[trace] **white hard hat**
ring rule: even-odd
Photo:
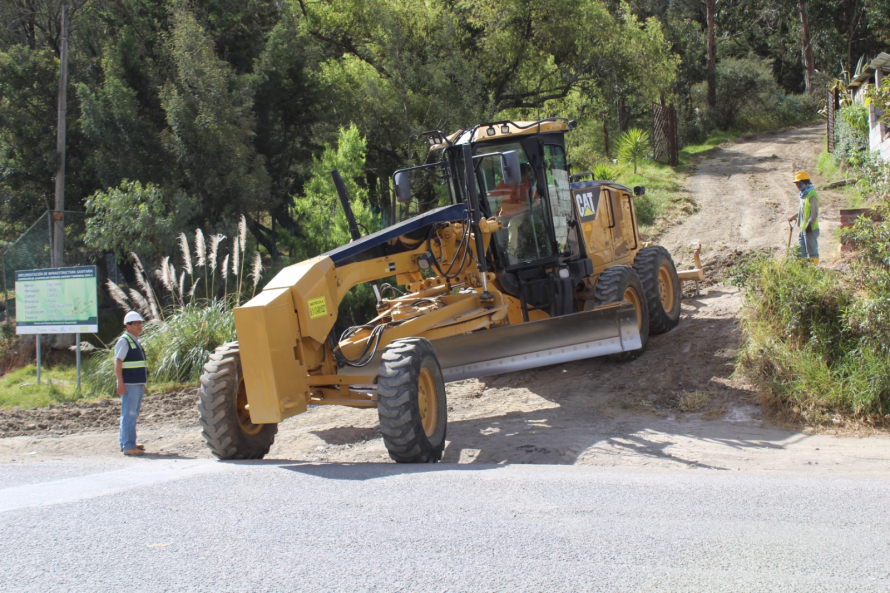
[[[134,311],[130,311],[125,315],[124,320],[124,325],[134,322],[140,321],[144,321],[142,317],[138,312]]]

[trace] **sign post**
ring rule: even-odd
[[[16,334],[35,334],[37,342],[37,382],[40,383],[41,362],[40,357],[40,334],[76,334],[77,344],[77,388],[80,389],[80,333],[98,333],[98,307],[96,266],[91,266],[15,271]]]

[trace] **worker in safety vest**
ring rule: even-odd
[[[117,393],[121,398],[120,447],[126,456],[139,456],[144,454],[145,446],[136,442],[136,426],[147,381],[147,368],[145,352],[139,340],[139,336],[143,329],[143,320],[139,313],[131,311],[125,315],[124,322],[126,330],[117,343],[115,349],[115,373],[117,381]]]
[[[794,181],[799,191],[800,205],[798,213],[793,215],[788,218],[789,223],[796,218],[800,231],[799,235],[800,257],[809,259],[814,265],[819,263],[818,239],[819,235],[819,199],[807,172],[799,171],[795,174]]]

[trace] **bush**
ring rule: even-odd
[[[835,145],[834,154],[837,159],[849,165],[856,166],[861,165],[869,150],[869,135],[868,108],[861,104],[854,104],[843,108],[838,113],[835,122]]]
[[[852,321],[851,313],[857,309],[858,294],[840,273],[811,265],[802,259],[760,257],[734,272],[735,282],[746,288],[742,324],[747,340],[740,353],[739,367],[762,391],[765,404],[773,409],[792,413],[815,423],[827,422],[836,415],[875,422],[890,421],[890,359],[884,349]]]
[[[716,128],[724,130],[742,127],[753,130],[767,130],[782,126],[799,124],[809,120],[816,115],[818,99],[812,95],[788,95],[782,92],[775,80],[770,62],[752,58],[726,58],[717,63],[716,86],[717,105],[711,110],[706,105],[707,83],[700,83],[692,89],[694,110],[686,110],[680,114],[680,133],[684,142],[698,142]]]
[[[597,163],[592,170],[594,180],[613,181],[616,179],[616,174],[613,168],[609,165],[605,163]]]
[[[650,153],[651,149],[650,136],[647,132],[638,128],[633,128],[624,133],[620,138],[618,142],[618,152],[622,161],[633,163],[633,171],[636,175],[639,161],[647,157]]]

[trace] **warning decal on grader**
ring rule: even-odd
[[[317,298],[309,299],[308,302],[310,319],[314,319],[328,315],[325,297],[322,296]]]
[[[595,219],[597,206],[599,201],[599,190],[585,190],[575,190],[574,195],[578,218],[583,222]]]

